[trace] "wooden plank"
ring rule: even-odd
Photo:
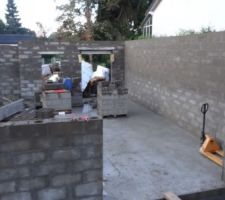
[[[200,152],[209,159],[211,160],[220,166],[223,166],[223,160],[215,155],[211,153],[207,152]]]
[[[109,55],[113,52],[109,51],[105,51],[101,50],[102,51],[97,50],[99,51],[91,50],[93,51],[89,50],[85,50],[87,51],[81,51],[81,54],[84,55],[99,55],[100,54],[105,55]]]
[[[38,54],[45,55],[62,55],[65,53],[62,51],[42,51],[37,53],[40,53]]]
[[[222,150],[218,150],[220,151],[216,151],[217,154],[223,157],[224,157],[224,151]]]
[[[111,51],[115,50],[115,47],[78,47],[78,50],[81,51]]]
[[[164,198],[167,200],[182,200],[180,198],[173,193],[171,192],[166,192],[168,193],[164,193]]]

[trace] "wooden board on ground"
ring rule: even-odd
[[[127,114],[122,114],[120,115],[104,115],[101,117],[106,118],[118,118],[127,117]]]
[[[164,198],[167,200],[182,200],[180,198],[173,193],[171,192],[166,192],[168,193],[164,193]]]
[[[212,153],[208,152],[200,152],[209,159],[211,160],[220,166],[223,167],[223,159],[220,157]]]

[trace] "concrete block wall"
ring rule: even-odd
[[[80,74],[80,69],[76,62],[78,62],[75,51],[75,47],[71,44],[66,42],[49,42],[41,40],[37,40],[35,41],[31,41],[19,42],[18,47],[18,54],[20,65],[20,78],[21,96],[26,99],[33,99],[34,92],[39,91],[42,85],[41,70],[42,60],[40,52],[46,52],[50,51],[57,52],[63,52],[63,57],[61,61],[63,74],[66,76],[70,75],[71,76],[76,76]]]
[[[28,99],[32,99],[34,95],[34,92],[39,90],[42,84],[41,77],[41,66],[42,62],[40,52],[47,51],[58,51],[63,52],[63,57],[61,61],[63,75],[70,77],[81,77],[81,67],[79,61],[78,62],[79,47],[114,47],[115,61],[113,64],[112,73],[112,81],[119,81],[124,83],[124,50],[124,42],[79,42],[75,43],[61,42],[48,42],[40,40],[36,41],[19,42],[18,52],[19,56],[20,66],[20,78],[21,94],[23,98]]]
[[[182,37],[154,38],[149,40],[129,41],[125,42],[125,54],[126,84],[129,90],[129,94],[131,98],[148,107],[154,111],[169,118],[182,127],[199,136],[201,131],[202,117],[200,110],[202,104],[208,102],[210,106],[207,116],[206,130],[225,142],[225,126],[224,122],[225,118],[225,80],[224,76],[225,72],[225,32],[212,33]]]
[[[0,98],[0,103],[2,98],[2,97],[6,97],[10,99],[15,100],[19,98],[20,96],[20,88],[19,79],[20,81],[19,72],[18,53],[17,46],[1,45],[0,50]]]
[[[94,41],[90,42],[79,42],[75,43],[75,44],[77,48],[82,47],[102,47],[100,48],[108,47],[112,47],[114,48],[113,52],[115,56],[115,60],[113,64],[112,65],[111,74],[112,72],[112,80],[110,81],[117,82],[121,82],[121,84],[124,84],[125,72],[125,57],[124,59],[125,53],[124,55],[125,50],[125,46],[123,41]]]
[[[103,169],[102,156],[102,141],[103,137],[102,132],[102,120],[98,119],[93,119],[87,122],[80,121],[48,119],[41,122],[29,121],[8,122],[0,124],[0,184],[0,200],[82,200],[89,199],[102,200],[102,173]]]

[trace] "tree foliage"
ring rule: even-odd
[[[61,24],[57,31],[57,37],[61,38],[65,38],[71,40],[76,39],[77,35],[78,28],[76,28],[80,25],[76,22],[77,9],[76,8],[76,0],[70,0],[69,3],[70,4],[65,4],[57,7],[58,10],[61,11],[61,15],[59,17],[58,15],[57,21],[61,23]]]
[[[18,13],[17,8],[15,4],[14,0],[8,0],[6,14],[5,14],[7,25],[7,32],[12,33],[16,33],[20,32],[20,30],[22,27],[20,21],[20,19]]]
[[[118,40],[133,39],[139,36],[141,32],[140,29],[140,25],[145,15],[145,13],[152,0],[86,0],[69,0],[69,3],[64,5],[59,6],[58,8],[62,13],[57,19],[61,24],[57,32],[62,38],[83,39],[88,40],[92,39],[99,40]],[[83,15],[86,19],[86,24],[79,23],[79,17]],[[95,10],[97,15],[94,24],[91,20],[91,17]]]
[[[85,36],[88,40],[92,39],[92,20],[91,22],[92,11],[95,7],[96,3],[96,0],[69,0],[69,3],[57,7],[58,10],[61,11],[61,15],[57,18],[57,21],[61,24],[57,31],[57,37],[69,40],[77,40]],[[86,19],[86,23],[82,24],[80,20],[83,15]]]
[[[192,29],[184,30],[186,29],[181,29],[177,35],[178,36],[185,36],[199,34],[209,33],[217,31],[213,28],[214,27],[208,26],[204,27],[200,27],[202,28],[198,31]]]
[[[39,30],[38,31],[38,37],[42,39],[46,39],[47,37],[47,32],[44,26],[41,22],[36,22],[36,24]]]
[[[6,26],[4,22],[0,19],[0,34],[2,34],[6,33]]]
[[[138,0],[140,1],[134,0],[99,0],[99,7],[97,13],[97,19],[95,25],[95,35],[96,39],[101,39],[103,36],[103,39],[116,40],[134,39],[139,35],[141,31],[140,29],[140,25],[143,19],[144,19],[145,13],[147,9],[152,1],[150,0]]]

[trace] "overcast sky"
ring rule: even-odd
[[[165,27],[165,16],[168,16],[167,20],[174,15],[174,19],[176,19],[178,24],[185,24],[185,28],[199,27],[200,21],[205,21],[205,24],[213,27],[217,30],[225,30],[225,0],[170,0],[165,0],[165,5],[162,5],[160,9],[163,11],[163,15],[165,15],[161,20],[158,16],[158,21],[162,21],[158,24],[162,24],[161,29],[168,29],[169,24],[167,21]],[[15,0],[23,26],[37,31],[36,22],[41,22],[46,28],[48,32],[52,32],[56,30],[57,24],[55,20],[58,14],[56,10],[56,4],[54,0]],[[7,0],[0,0],[0,18],[4,20]],[[183,13],[186,12],[189,17],[184,19],[181,18],[179,13]],[[56,0],[59,4],[68,1],[66,0]],[[171,28],[171,32],[174,31],[172,27]],[[166,5],[166,1],[170,5]],[[196,12],[197,14],[198,17],[196,17]]]
[[[213,28],[217,31],[225,30],[225,0],[162,0],[162,2],[159,6],[154,14],[153,19],[153,35],[175,35],[179,33],[180,29],[188,30],[193,29],[191,30],[199,31],[203,27],[209,26]]]
[[[55,20],[57,16],[56,5],[55,1],[53,0],[15,0],[19,13],[23,26],[29,28],[33,30],[37,30],[37,27],[36,22],[41,22],[46,28],[48,32],[52,32],[56,30],[57,24]],[[0,18],[5,21],[5,12],[6,8],[7,0],[0,0],[1,4],[0,5]],[[61,3],[59,2],[64,2],[67,0],[57,0],[56,2]]]

